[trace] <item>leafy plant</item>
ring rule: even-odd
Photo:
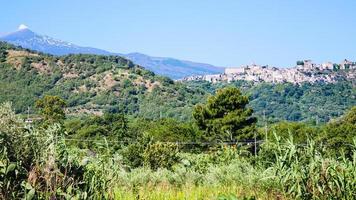
[[[150,144],[147,146],[143,155],[144,161],[144,163],[152,169],[165,168],[170,169],[174,164],[178,162],[178,158],[179,158],[177,155],[178,151],[178,147],[179,146],[174,143],[167,143],[157,142]]]

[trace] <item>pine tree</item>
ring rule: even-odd
[[[195,121],[198,126],[204,133],[203,139],[210,141],[228,141],[233,142],[237,140],[244,139],[253,138],[253,133],[255,128],[255,124],[257,120],[255,117],[252,117],[253,110],[246,107],[249,102],[248,98],[242,95],[239,89],[235,88],[228,88],[217,91],[216,95],[209,97],[207,103],[204,105],[198,105],[194,108],[193,115]]]

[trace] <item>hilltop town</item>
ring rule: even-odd
[[[314,63],[310,60],[297,61],[296,66],[289,68],[283,68],[271,67],[267,65],[262,65],[264,66],[254,64],[237,67],[226,68],[223,74],[192,76],[183,79],[180,81],[206,81],[214,83],[221,82],[229,82],[239,80],[243,80],[257,82],[284,83],[288,82],[295,84],[299,84],[304,82],[315,83],[325,82],[326,83],[333,83],[342,80],[354,80],[356,76],[356,62],[345,59],[339,64],[328,62],[320,64]]]

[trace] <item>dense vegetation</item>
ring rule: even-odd
[[[149,118],[159,118],[164,113],[165,117],[174,117],[183,119],[190,118],[188,115],[193,104],[197,103],[195,96],[200,94],[195,91],[189,90],[181,84],[174,84],[171,79],[154,75],[152,72],[148,71],[126,59],[118,56],[76,55],[71,55],[59,57],[51,56],[14,47],[5,43],[0,43],[1,60],[0,65],[0,102],[11,101],[16,112],[25,112],[30,105],[32,112],[35,100],[47,94],[57,95],[66,100],[68,107],[68,113],[77,114],[100,114],[107,111],[114,113],[123,113],[135,116],[140,115]]]
[[[169,118],[152,121],[138,118],[134,119],[128,118],[122,113],[107,113],[102,116],[89,116],[82,118],[66,118],[63,114],[64,104],[62,99],[54,96],[46,96],[36,102],[42,120],[27,124],[11,110],[11,104],[5,103],[0,106],[0,198],[5,199],[17,198],[34,199],[235,199],[239,198],[250,199],[351,199],[355,196],[356,180],[356,106],[344,116],[324,125],[312,126],[304,123],[292,122],[277,123],[267,129],[254,129],[254,122],[247,98],[236,88],[228,88],[219,91],[205,103],[195,107],[195,120],[191,122],[181,122]],[[225,135],[223,130],[233,131],[233,135],[247,140],[231,140],[231,135]],[[233,121],[234,127],[227,122]]]
[[[333,84],[304,84],[297,86],[290,84],[270,84],[266,83],[256,84],[248,82],[240,82],[213,84],[206,82],[194,82],[182,83],[174,82],[168,78],[157,76],[126,59],[116,56],[78,55],[72,55],[57,57],[26,50],[1,42],[0,43],[0,102],[11,101],[16,113],[25,113],[30,106],[30,113],[37,113],[34,104],[35,100],[46,95],[58,95],[68,103],[67,113],[75,115],[113,113],[124,113],[133,117],[142,117],[147,119],[174,118],[181,121],[192,120],[192,111],[195,104],[204,102],[207,97],[215,93],[217,89],[230,86],[234,86],[240,88],[244,94],[248,96],[256,117],[260,119],[260,123],[265,121],[274,122],[282,120],[295,121],[303,121],[313,123],[326,122],[333,118],[340,116],[352,106],[356,104],[356,91],[353,82],[349,81],[340,82]],[[266,114],[266,120],[262,119]]]
[[[248,82],[240,82],[213,84],[205,82],[176,83],[168,78],[157,76],[124,58],[115,56],[75,55],[56,57],[22,49],[0,42],[0,199],[238,199],[353,199],[356,195],[356,115],[355,88],[352,81],[332,84],[305,84],[297,86],[289,84],[255,84]]]
[[[331,84],[315,84],[305,83],[301,85],[294,85],[290,83],[276,84],[262,83],[258,84],[242,81],[237,81],[230,83],[222,83],[214,84],[206,82],[192,82],[188,83],[190,88],[198,88],[202,90],[207,91],[212,94],[218,89],[231,86],[241,88],[241,89],[245,95],[249,96],[250,101],[250,105],[253,109],[257,117],[260,117],[260,122],[264,121],[263,116],[265,115],[269,123],[277,122],[282,120],[295,121],[302,121],[312,123],[327,122],[331,119],[340,116],[354,105],[356,105],[356,90],[355,83],[351,81],[343,81]]]

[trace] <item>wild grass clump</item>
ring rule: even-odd
[[[356,196],[356,143],[354,140],[353,153],[352,159],[348,159],[344,153],[340,158],[328,157],[327,146],[318,145],[312,140],[308,140],[306,144],[301,146],[294,144],[292,139],[289,139],[286,144],[281,144],[278,140],[276,144],[275,158],[276,162],[271,165],[271,168],[274,172],[276,179],[283,190],[284,194],[293,198],[304,199],[354,199]]]

